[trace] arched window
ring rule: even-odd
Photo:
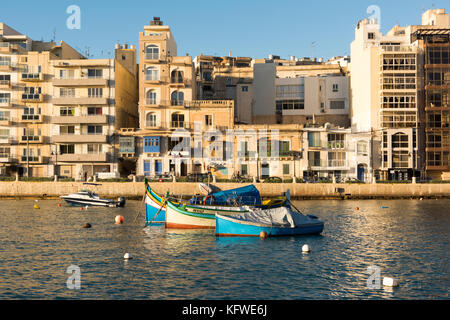
[[[154,113],[148,113],[146,116],[146,126],[149,127],[156,127],[156,114]]]
[[[182,106],[183,104],[184,97],[184,93],[179,91],[173,91],[171,95],[171,105],[176,106]]]
[[[174,83],[182,83],[183,81],[183,73],[182,71],[174,70],[171,73],[171,82]]]
[[[175,128],[183,128],[184,126],[184,114],[177,113],[173,113],[171,117],[172,123],[172,127]]]
[[[159,70],[155,67],[147,67],[146,70],[146,76],[145,74],[146,80],[159,80]]]
[[[392,135],[392,148],[408,148],[408,135],[401,132]]]
[[[147,92],[147,104],[149,105],[153,105],[157,104],[157,96],[156,91],[152,90],[151,90]]]
[[[156,60],[159,59],[159,47],[156,45],[151,44],[146,47],[145,55],[146,53],[146,59],[152,60]]]

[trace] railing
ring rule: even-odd
[[[11,81],[9,80],[0,80],[0,85],[8,85],[8,87],[11,83]]]
[[[34,142],[39,141],[41,140],[41,137],[39,136],[28,136],[24,135],[26,136],[21,136],[21,140],[24,141],[36,141]]]
[[[382,45],[381,48],[383,51],[388,52],[415,52],[416,50],[415,48],[411,46],[397,45]]]
[[[25,72],[21,74],[21,79],[24,80],[40,80],[41,78],[41,73],[37,72],[35,73],[29,72]]]
[[[0,98],[0,104],[9,104],[11,100],[10,98]]]
[[[28,162],[26,161],[33,162],[37,162],[39,161],[39,157],[33,156],[21,156],[21,161],[24,162]]]

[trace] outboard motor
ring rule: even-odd
[[[119,197],[118,200],[118,207],[124,207],[126,202],[126,198],[124,197]]]

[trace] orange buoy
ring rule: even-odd
[[[61,207],[61,203],[57,203],[59,204],[56,206]]]
[[[83,211],[85,209],[82,207],[80,207],[80,211]]]
[[[123,224],[124,220],[124,217],[120,215],[117,215],[115,218],[115,224]]]
[[[359,210],[359,207],[354,208],[357,210]]]
[[[261,231],[260,234],[260,238],[264,238],[262,239],[267,238],[267,233],[265,231]]]

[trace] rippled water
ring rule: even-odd
[[[449,245],[450,200],[336,201],[298,201],[294,204],[306,213],[315,214],[326,222],[323,235],[267,239],[251,238],[216,238],[213,231],[170,231],[160,227],[143,227],[144,218],[142,214],[135,220],[141,201],[128,201],[125,208],[90,208],[86,211],[66,206],[58,207],[56,200],[39,201],[40,209],[33,209],[33,200],[0,200],[0,299],[283,299],[448,299],[449,277],[448,267]],[[400,279],[400,286],[396,288],[369,289],[367,268],[374,265],[379,266],[382,276],[391,276]],[[65,271],[72,264],[81,268],[81,290],[70,290],[65,283],[70,275]],[[114,218],[118,214],[125,216],[124,225],[114,225]],[[311,248],[310,254],[303,254],[300,249],[306,242]],[[128,251],[135,258],[124,262],[123,255]],[[81,228],[87,221],[92,225],[91,229]]]

